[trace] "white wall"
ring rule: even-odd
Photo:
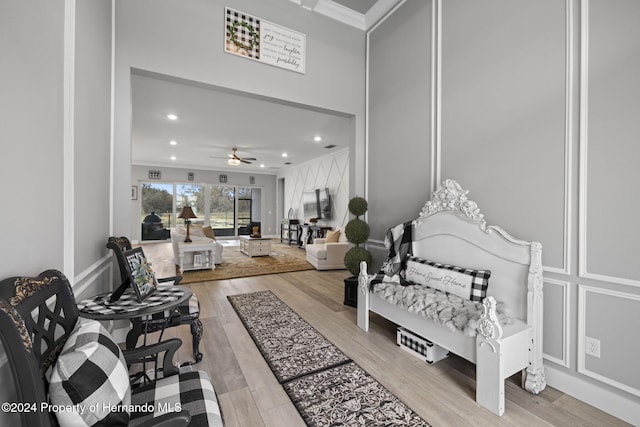
[[[286,218],[290,207],[293,211],[293,218],[300,220],[301,225],[310,218],[304,218],[302,202],[302,192],[328,188],[331,195],[332,215],[331,220],[320,220],[317,225],[327,225],[344,231],[344,227],[349,220],[348,203],[350,198],[349,193],[349,175],[350,153],[348,149],[344,149],[289,168],[278,175],[277,180],[284,179],[284,194],[279,194],[284,200],[284,211],[279,218]],[[339,239],[344,240],[344,232]]]
[[[12,244],[3,246],[0,277],[15,275],[34,275],[48,268],[58,268],[83,290],[89,285],[96,286],[92,291],[101,290],[108,280],[103,279],[106,250],[104,244],[109,232],[109,179],[110,115],[111,2],[59,1],[2,2],[0,17],[0,33],[3,49],[3,77],[0,82],[3,101],[0,110],[3,116],[4,147],[0,162],[0,177],[7,208],[1,210],[2,223],[7,225],[3,240]]]
[[[457,179],[484,213],[488,223],[502,226],[518,238],[542,241],[544,271],[544,355],[548,384],[636,425],[640,424],[640,372],[633,357],[640,349],[635,326],[640,320],[640,247],[638,241],[640,227],[634,217],[640,206],[631,184],[640,181],[637,165],[640,100],[639,2],[629,0],[543,1],[483,0],[407,1],[369,34],[368,164],[375,165],[366,176],[371,200],[380,204],[399,187],[424,200],[402,204],[396,214],[381,206],[371,206],[369,220],[374,232],[370,246],[380,254],[384,229],[417,216],[416,206],[421,206],[440,179]],[[418,33],[420,37],[411,52],[402,57],[393,47],[395,38]],[[598,358],[585,354],[585,337],[600,339],[602,355]],[[424,72],[398,93],[390,88],[416,68]],[[401,153],[403,162],[388,160],[392,152]],[[404,99],[412,108],[393,110]],[[385,181],[374,175],[383,172],[391,178]],[[426,70],[425,56],[430,58],[432,66]],[[424,124],[430,110],[430,126]],[[422,17],[422,28],[414,21]],[[402,66],[394,70],[401,56]]]
[[[0,158],[0,182],[3,198],[0,220],[4,225],[3,244],[1,249],[0,277],[38,273],[47,268],[63,269],[63,222],[65,215],[63,200],[64,143],[63,136],[64,1],[29,1],[9,0],[0,3],[0,43],[3,53],[0,92],[3,100],[0,104],[0,113],[2,117],[2,154]]]
[[[131,68],[138,69],[259,95],[354,116],[355,124],[355,136],[351,142],[353,150],[364,150],[364,33],[320,15],[312,13],[291,2],[277,0],[253,1],[245,0],[176,2],[171,0],[116,0],[116,13],[115,168],[118,172],[114,178],[115,234],[128,234],[133,230],[129,214],[131,209],[130,190]],[[306,75],[299,74],[225,53],[223,47],[225,5],[306,34],[307,46]],[[364,159],[360,155],[360,161],[350,163],[350,172],[362,184]],[[356,181],[354,177],[350,182],[354,192]]]
[[[109,190],[111,28],[111,1],[77,2],[73,0],[7,0],[0,2],[0,48],[2,59],[0,86],[3,141],[0,159],[0,184],[4,197],[0,217],[4,229],[0,254],[0,279],[15,276],[32,276],[51,268],[60,270],[69,278],[78,299],[106,290],[111,284],[111,261],[106,255],[105,243],[110,229]],[[12,392],[10,373],[5,370],[4,352],[0,347],[0,380],[3,385],[0,400],[4,402],[17,401]],[[0,425],[14,425],[16,421],[1,413]]]

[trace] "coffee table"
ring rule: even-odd
[[[214,242],[194,241],[189,243],[185,242],[178,242],[179,264],[181,272],[190,270],[207,269],[215,270],[214,257],[214,253],[216,249]]]
[[[246,236],[240,236],[240,252],[250,257],[259,256],[269,256],[271,252],[271,238],[257,238]]]

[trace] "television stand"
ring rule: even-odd
[[[318,238],[326,238],[326,231],[332,230],[332,226],[323,226],[304,224],[301,227],[304,229],[300,241],[301,242],[300,247],[306,247],[307,244],[313,243],[313,239]]]

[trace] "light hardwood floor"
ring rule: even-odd
[[[343,305],[343,279],[350,274],[345,271],[318,271],[314,270],[218,281],[187,284],[199,297],[204,331],[201,349],[205,358],[195,367],[210,373],[227,427],[277,426],[305,426],[303,421],[262,357],[226,298],[230,295],[269,289],[358,364],[434,426],[623,426],[628,424],[550,387],[537,396],[529,394],[519,386],[519,374],[506,381],[506,412],[501,418],[475,403],[475,365],[455,356],[451,356],[433,365],[428,365],[400,349],[395,343],[395,325],[375,315],[369,332],[361,331],[356,324],[356,309]],[[169,244],[144,245],[145,251],[159,275],[174,275]],[[190,348],[190,335],[188,325],[165,331],[165,337],[178,336],[184,343],[178,355],[181,362],[193,360]]]

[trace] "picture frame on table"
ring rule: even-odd
[[[193,260],[193,264],[194,268],[203,267],[203,254],[199,253],[195,253],[194,256]]]
[[[142,249],[138,247],[125,251],[124,255],[126,262],[127,271],[129,276],[130,285],[136,295],[138,302],[142,302],[157,290],[158,283],[154,273]]]

